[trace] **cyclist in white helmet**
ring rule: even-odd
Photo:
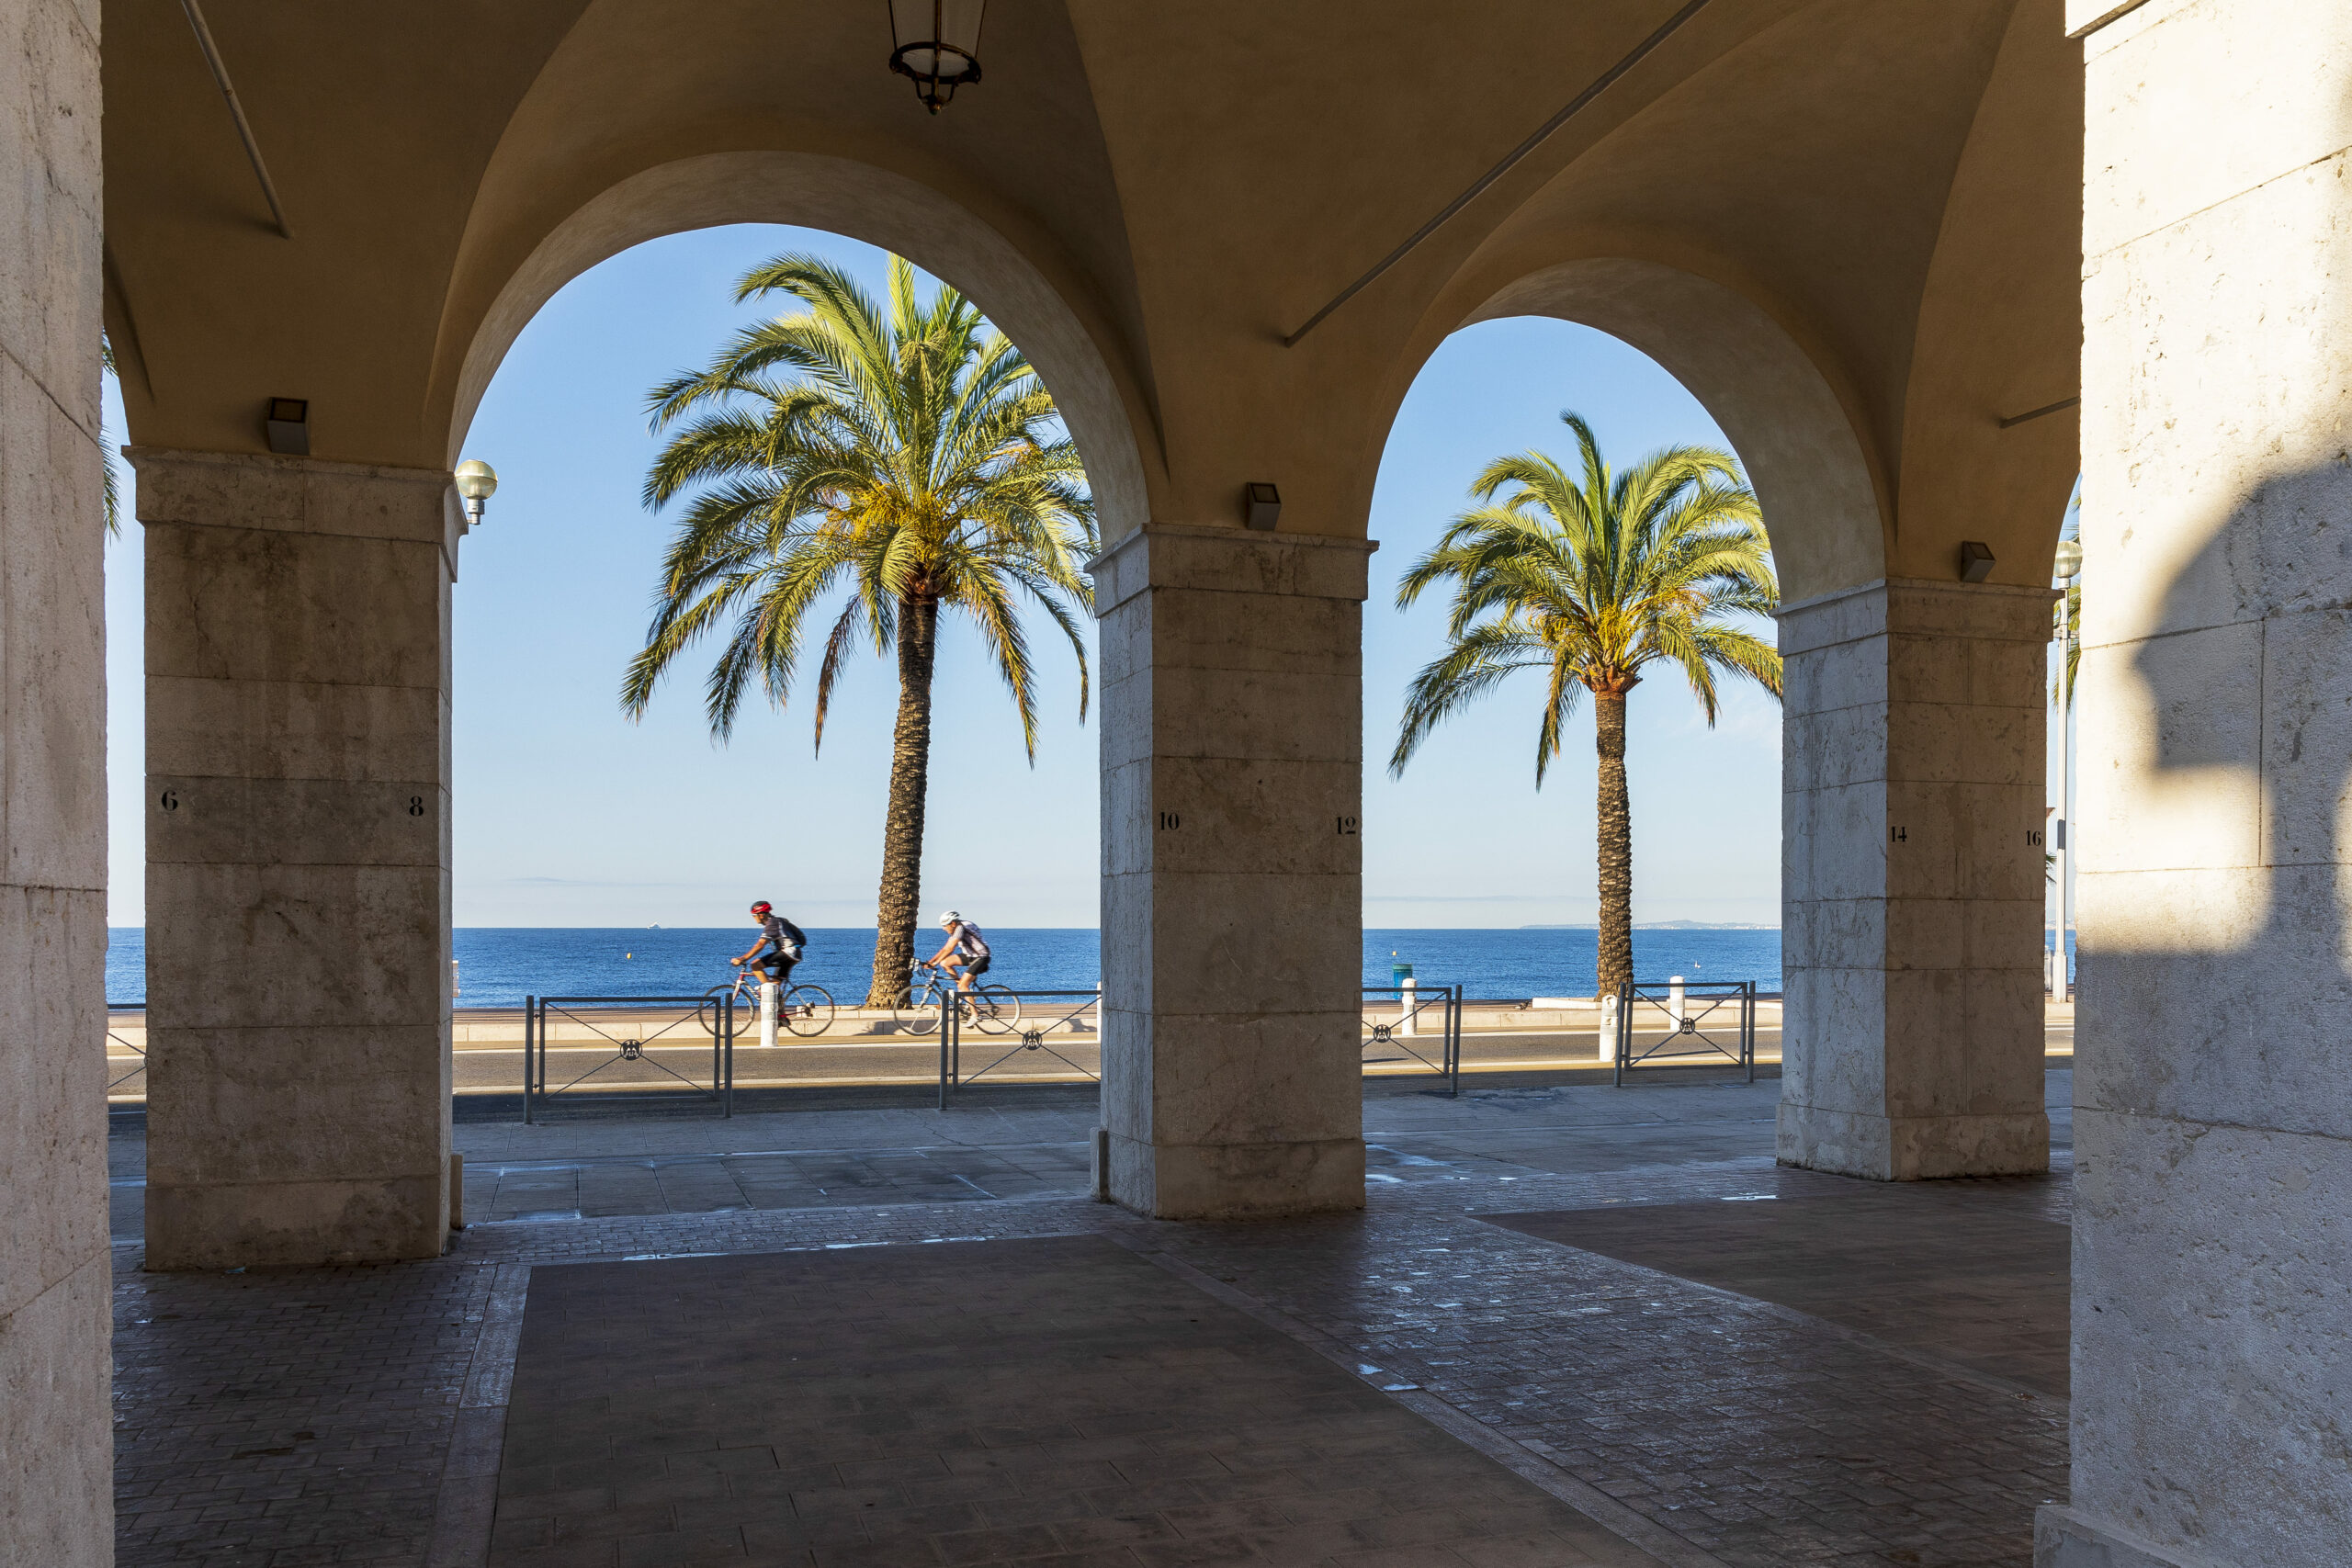
[[[950,909],[942,915],[939,922],[947,934],[947,941],[930,962],[936,966],[944,966],[956,976],[958,991],[972,991],[975,979],[990,968],[990,950],[979,929],[964,919],[959,912]]]

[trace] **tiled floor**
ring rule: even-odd
[[[1864,1229],[1930,1231],[1958,1250],[2064,1213],[2064,1175],[2036,1184],[1953,1183],[1888,1189],[1776,1168],[1770,1158],[1770,1084],[1713,1089],[1578,1089],[1368,1104],[1380,1176],[1363,1214],[1241,1225],[1161,1225],[1072,1197],[662,1213],[477,1224],[434,1264],[256,1275],[143,1275],[136,1244],[118,1248],[122,1563],[483,1563],[490,1547],[504,1424],[524,1301],[549,1263],[598,1262],[647,1286],[610,1295],[651,1346],[684,1325],[659,1305],[661,1258],[785,1253],[787,1274],[829,1258],[944,1256],[940,1245],[1076,1235],[1109,1238],[1186,1281],[1185,1290],[1271,1325],[1352,1378],[1351,1400],[1376,1393],[1675,1568],[2028,1563],[2032,1506],[2064,1496],[2065,1402],[2008,1389],[1980,1358],[2026,1355],[2047,1324],[2020,1324],[2017,1345],[1943,1344],[1899,1307],[1923,1277],[1881,1287],[1886,1312],[1866,1331],[1786,1303],[1805,1276],[1723,1273],[1707,1235],[1743,1237],[1782,1221],[1699,1218],[1820,1207],[1832,1224],[1784,1232],[1797,1251]],[[751,1152],[856,1146],[935,1151],[979,1123],[878,1111],[865,1126],[815,1138],[808,1120],[731,1145]],[[732,1343],[795,1355],[795,1314],[772,1292],[743,1292]],[[1003,1115],[986,1149],[1061,1144],[1038,1116]],[[1620,1228],[1570,1246],[1529,1234],[1539,1213]],[[1294,1555],[1199,1545],[1198,1561],[1319,1562],[1301,1537]],[[1685,1235],[1683,1254],[1635,1252],[1638,1213]],[[1397,1542],[1387,1563],[1481,1561],[1467,1551]],[[512,1150],[581,1165],[616,1150],[548,1141]],[[962,1334],[950,1346],[978,1375],[989,1372],[990,1335]],[[934,1563],[933,1551],[868,1540],[867,1562]],[[758,1405],[721,1368],[697,1374],[715,1398]],[[752,1540],[703,1542],[722,1561],[751,1561]],[[830,1402],[845,1435],[876,1413]],[[1108,1542],[1086,1548],[1136,1568],[1133,1548]],[[2051,1075],[2060,1130],[2070,1085]],[[808,1329],[839,1335],[850,1313]]]
[[[1785,1199],[1752,1208],[1718,1202],[1493,1215],[1490,1223],[1773,1303],[1970,1369],[2022,1389],[2064,1399],[2069,1393],[2070,1193],[2057,1182],[2029,1179],[1966,1181]]]
[[[548,1267],[534,1271],[506,1424],[492,1568],[619,1568],[705,1559],[782,1565],[1051,1562],[1057,1568],[1144,1568],[1211,1562],[1619,1564],[1656,1568],[1657,1561],[1303,1346],[1099,1235],[1021,1240]]]

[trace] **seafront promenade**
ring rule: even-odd
[[[738,1015],[732,1081],[736,1089],[932,1084],[940,1077],[940,1044],[934,1022],[929,1033],[912,1033],[889,1013],[843,1008],[822,1032],[803,1037],[780,1031],[775,1046],[762,1046],[755,1017]],[[707,1074],[713,1045],[707,1023],[690,1007],[575,1009],[551,1014],[547,1029],[548,1086],[582,1093],[629,1091]],[[1550,1008],[1512,1001],[1465,1001],[1463,1009],[1461,1071],[1466,1075],[1607,1068],[1611,1057],[1601,1037],[1600,1010],[1589,998],[1566,998],[1575,1005]],[[1100,1074],[1100,1048],[1093,1009],[1036,1008],[1001,1033],[967,1027],[960,1042],[964,1074],[984,1070],[991,1082],[1080,1083]],[[455,1013],[454,1091],[460,1096],[519,1096],[524,1089],[524,1010],[468,1008]],[[1427,1075],[1435,1043],[1434,1009],[1424,1013],[1419,1034],[1403,1032],[1395,1003],[1366,1005],[1363,1052],[1367,1077]],[[110,1012],[107,1045],[109,1103],[135,1107],[146,1100],[144,1013]],[[1781,1055],[1781,999],[1767,996],[1757,1002],[1755,1060],[1777,1066]],[[2053,1067],[2072,1062],[2074,1003],[2052,1002],[2045,1007],[2045,1049]],[[1660,1043],[1671,1031],[1662,1008],[1645,1003],[1633,1015],[1636,1049]],[[1724,1012],[1706,1017],[1702,1001],[1687,1008],[1701,1036],[1717,1039],[1736,1031]],[[1692,1065],[1724,1066],[1723,1058],[1693,1057]],[[1644,1073],[1677,1070],[1670,1065],[1643,1068]]]

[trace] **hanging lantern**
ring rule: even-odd
[[[951,99],[957,86],[979,81],[982,70],[977,54],[987,0],[889,0],[895,48],[890,59],[890,69],[915,81],[918,96],[933,115]]]

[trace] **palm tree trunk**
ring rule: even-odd
[[[1623,693],[1595,693],[1595,709],[1598,760],[1598,879],[1600,901],[1598,942],[1598,979],[1600,995],[1612,994],[1634,978],[1631,953],[1631,872],[1630,807],[1624,760],[1626,695]]]
[[[937,601],[926,598],[900,602],[897,648],[900,692],[895,731],[877,908],[877,933],[867,1008],[887,1008],[903,999],[914,957],[914,935],[919,915],[937,613]]]

